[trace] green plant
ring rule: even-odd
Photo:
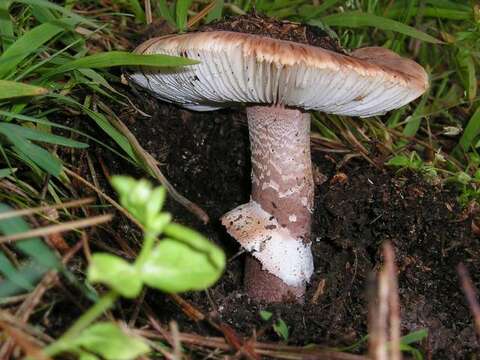
[[[170,293],[204,289],[210,286],[220,277],[225,265],[225,257],[222,251],[197,232],[178,224],[172,223],[170,214],[161,211],[167,193],[163,187],[152,189],[151,184],[144,180],[138,181],[128,177],[118,176],[112,178],[112,185],[118,193],[121,204],[144,226],[144,237],[140,254],[131,264],[120,257],[106,253],[93,253],[88,270],[88,280],[92,283],[100,283],[112,289],[77,320],[73,326],[59,339],[44,350],[47,355],[52,356],[65,352],[77,354],[82,359],[98,359],[98,355],[106,359],[119,360],[133,359],[150,350],[141,338],[129,335],[112,322],[102,322],[91,325],[94,321],[113,305],[119,297],[133,298],[138,296],[144,286]],[[156,239],[162,234],[162,239]]]
[[[289,328],[288,326],[283,319],[279,318],[274,322],[272,324],[272,328],[277,335],[285,341],[288,341],[289,335]],[[271,312],[264,310],[260,310],[259,314],[262,320],[267,322],[270,321],[273,315]]]
[[[401,351],[410,355],[416,360],[422,360],[424,359],[422,354],[419,350],[412,346],[412,344],[419,343],[428,337],[428,329],[420,329],[411,332],[408,334],[400,338],[400,349]],[[369,335],[365,335],[359,340],[353,344],[349,346],[341,348],[336,348],[335,351],[346,352],[352,352],[360,349],[369,339]]]
[[[386,162],[386,165],[402,169],[407,169],[415,171],[421,172],[427,176],[432,177],[432,178],[437,176],[437,171],[435,167],[432,163],[427,163],[420,157],[416,151],[412,151],[409,155],[402,153],[395,156]]]

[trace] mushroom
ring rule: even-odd
[[[208,111],[243,104],[246,108],[251,149],[252,181],[251,200],[225,214],[221,220],[228,232],[248,253],[245,268],[245,291],[256,301],[277,302],[290,300],[303,301],[306,286],[314,270],[310,236],[314,199],[314,188],[310,151],[310,109],[332,114],[365,117],[379,115],[407,104],[421,95],[428,87],[428,78],[424,69],[414,61],[403,58],[391,51],[380,47],[368,47],[355,50],[350,55],[305,44],[246,33],[226,31],[207,31],[165,36],[151,39],[140,45],[135,51],[144,54],[164,54],[182,56],[201,61],[196,66],[138,71],[129,75],[130,80],[151,91],[157,98],[197,111]]]

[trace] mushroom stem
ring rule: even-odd
[[[247,258],[245,273],[245,286],[248,294],[257,301],[278,302],[293,299],[302,302],[306,284],[313,271],[313,262],[310,247],[311,220],[314,190],[310,154],[310,115],[297,110],[274,106],[252,106],[247,108],[247,112],[251,149],[252,175],[252,193],[250,203],[241,206],[224,215],[222,221],[229,233],[254,255]]]
[[[310,238],[314,191],[310,149],[310,114],[294,109],[279,107],[253,106],[246,109],[247,114],[251,151],[252,173],[252,199],[261,205],[262,209],[274,216],[281,226],[288,229],[291,235],[301,241],[309,242]]]

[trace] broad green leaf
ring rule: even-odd
[[[279,319],[274,325],[273,323],[273,328],[277,335],[281,337],[286,341],[288,341],[289,335],[289,329],[285,322],[281,319]]]
[[[81,352],[79,356],[79,360],[99,360],[99,358],[91,353]]]
[[[146,180],[136,180],[127,176],[114,176],[111,181],[112,185],[119,195],[121,205],[127,209],[144,227],[149,236],[156,236],[161,233],[166,225],[170,223],[171,219],[171,214],[160,212],[163,206],[166,196],[166,189],[160,186],[153,189],[151,183]]]
[[[374,27],[381,30],[397,32],[427,42],[438,44],[443,42],[427,34],[412,27],[388,18],[361,12],[344,12],[346,13],[335,14],[320,18],[321,21],[314,20],[310,20],[309,24],[315,25],[324,23],[329,26],[334,26],[355,28],[360,27]]]
[[[460,139],[459,144],[463,149],[464,151],[468,151],[473,141],[480,133],[480,107],[478,107],[471,117],[467,125],[461,138]]]
[[[0,79],[10,75],[23,60],[31,54],[37,52],[41,46],[63,31],[63,28],[50,23],[44,23],[28,31],[15,41],[0,57]]]
[[[185,243],[167,238],[160,241],[147,257],[140,270],[142,278],[148,286],[170,293],[174,293],[195,290],[201,290],[207,288],[215,283],[221,275],[223,268],[211,261],[208,254],[192,247]]]
[[[274,315],[271,312],[263,310],[260,310],[259,314],[260,314],[261,319],[265,321],[271,320],[269,319]]]
[[[44,88],[14,81],[0,80],[0,100],[19,97],[36,96],[45,94],[49,91]]]
[[[223,269],[225,262],[225,256],[222,250],[217,246],[207,239],[202,235],[196,231],[182,225],[174,223],[170,223],[164,230],[165,235],[169,236],[179,241],[183,242],[193,248],[200,251],[207,253],[211,257],[211,261],[218,267]]]
[[[188,14],[188,10],[192,2],[192,0],[177,0],[176,3],[176,9],[175,7],[176,15],[176,24],[178,28],[181,32],[186,30]]]
[[[150,350],[147,344],[139,337],[124,333],[118,326],[113,323],[107,322],[101,322],[93,325],[86,329],[76,338],[70,342],[72,346],[82,348],[99,355],[108,360],[133,360],[149,352]]]
[[[97,253],[92,256],[90,264],[88,268],[88,280],[92,283],[100,283],[105,284],[123,296],[129,298],[134,298],[139,295],[142,288],[142,282],[139,274],[134,266],[117,256],[105,253]]]
[[[154,55],[144,55],[118,51],[111,51],[92,55],[77,59],[63,65],[61,65],[47,74],[46,75],[47,77],[57,74],[63,73],[77,69],[88,68],[104,68],[116,66],[132,66],[165,67],[171,67],[197,64],[198,61],[188,59],[183,57],[179,57],[160,54]]]
[[[87,144],[80,142],[61,136],[56,135],[35,129],[8,123],[0,123],[0,132],[14,132],[25,139],[37,141],[75,148],[86,148],[89,146]]]

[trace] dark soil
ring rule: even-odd
[[[237,243],[225,232],[218,219],[224,213],[249,200],[250,188],[250,165],[248,135],[244,113],[225,110],[208,113],[196,113],[158,102],[142,92],[136,97],[143,100],[137,106],[153,116],[149,118],[134,115],[129,111],[123,112],[123,120],[140,142],[162,165],[162,170],[177,190],[207,211],[212,221],[205,225],[170,198],[167,207],[176,221],[195,228],[223,247],[231,260],[222,279],[208,291],[208,297],[202,292],[186,294],[187,298],[201,310],[228,323],[243,336],[252,336],[252,330],[268,326],[259,316],[260,309],[271,311],[276,319],[282,318],[290,328],[289,344],[303,345],[313,343],[335,346],[351,345],[367,334],[367,287],[370,276],[381,264],[380,250],[382,242],[388,240],[394,245],[399,273],[399,289],[402,308],[402,335],[423,328],[428,328],[429,338],[418,346],[429,359],[466,359],[480,350],[466,302],[460,288],[455,268],[460,261],[467,265],[476,286],[480,288],[480,243],[471,230],[471,218],[465,216],[457,203],[455,190],[431,185],[417,175],[408,173],[396,174],[385,169],[379,170],[362,161],[352,160],[339,168],[337,160],[328,154],[312,151],[317,183],[312,237],[316,271],[308,288],[304,305],[293,304],[255,305],[242,291],[242,272],[243,256],[233,257],[239,250]],[[292,23],[237,17],[229,22],[217,23],[201,30],[238,30],[311,44],[342,52],[334,40],[321,33],[314,33],[317,43],[311,43],[311,28]],[[205,324],[190,321],[167,296],[149,290],[146,300],[161,321],[178,320],[181,330],[214,335],[219,335]],[[98,151],[96,159],[107,166],[109,172],[142,176],[129,165]],[[131,240],[132,229],[123,223],[118,229],[117,237]],[[278,336],[270,328],[260,340],[279,341]],[[316,302],[312,301],[319,286],[324,286]]]
[[[317,27],[288,21],[281,21],[256,14],[247,14],[247,15],[231,17],[200,27],[197,31],[228,31],[246,33],[295,42],[319,47],[336,52],[344,53],[344,51],[336,39],[332,38],[327,32]]]
[[[455,268],[460,261],[467,265],[476,285],[480,288],[480,243],[470,230],[471,219],[462,215],[454,190],[431,185],[417,175],[375,169],[364,161],[354,160],[337,170],[337,162],[329,155],[313,151],[313,159],[317,174],[316,201],[312,237],[316,271],[307,292],[305,304],[257,305],[242,292],[242,255],[230,261],[222,280],[209,291],[210,301],[203,292],[188,294],[188,298],[200,309],[229,323],[242,335],[250,336],[253,329],[265,326],[259,315],[259,309],[268,310],[286,322],[290,329],[289,343],[301,345],[311,343],[339,346],[350,345],[367,334],[367,303],[366,292],[369,275],[381,265],[380,247],[383,241],[390,240],[396,251],[402,312],[402,335],[423,328],[428,328],[429,338],[417,347],[435,359],[462,359],[480,350],[472,324],[472,319],[459,285]],[[177,221],[198,229],[224,248],[230,258],[239,251],[235,241],[227,235],[218,220],[222,214],[248,200],[250,191],[250,168],[248,135],[244,113],[225,110],[211,113],[194,113],[166,104],[159,104],[147,97],[141,107],[154,117],[134,119],[126,113],[124,119],[144,147],[163,164],[162,169],[177,190],[205,209],[212,219],[207,226],[170,200],[168,207]],[[180,314],[177,307],[165,296],[151,291],[147,299],[160,319],[167,321],[175,317],[184,331],[218,334],[202,324],[195,324]],[[125,165],[108,161],[111,173],[129,173]],[[275,333],[269,329],[262,340],[279,340]],[[315,292],[322,283],[324,287],[316,303],[311,303]]]

